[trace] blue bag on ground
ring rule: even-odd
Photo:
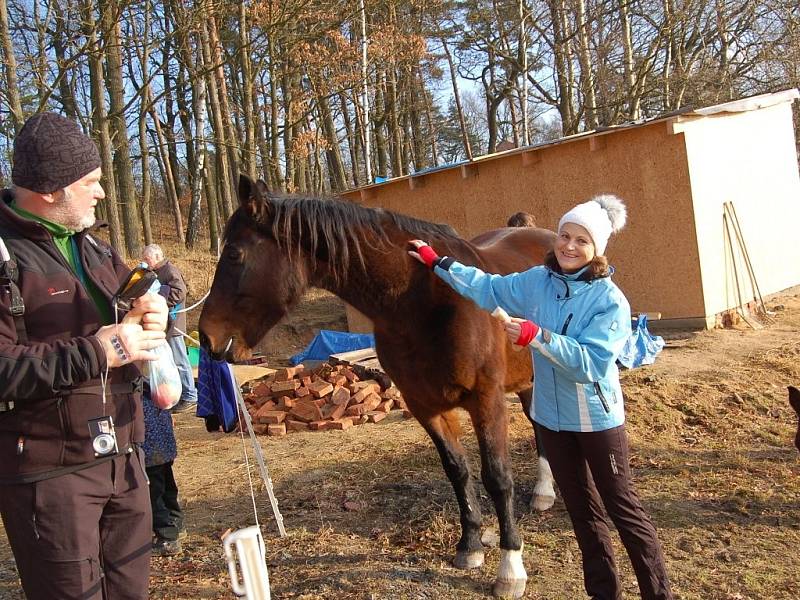
[[[206,428],[209,432],[218,431],[220,426],[227,434],[235,429],[239,421],[237,402],[237,393],[235,380],[231,372],[231,367],[226,361],[214,361],[205,350],[201,348],[198,367],[198,381],[197,385],[198,397],[197,416],[205,418]]]
[[[630,369],[643,365],[653,364],[657,356],[663,348],[665,343],[662,337],[652,335],[647,328],[647,319],[646,315],[642,315],[637,318],[632,319],[632,332],[621,352],[618,358],[618,362],[623,366]]]
[[[374,334],[363,334],[326,330],[321,330],[304,350],[288,359],[292,365],[296,365],[306,360],[327,360],[331,354],[353,351],[374,347],[375,343]]]

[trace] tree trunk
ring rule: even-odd
[[[355,187],[360,187],[360,179],[357,166],[357,153],[355,135],[352,124],[346,94],[343,92],[339,94],[342,112],[342,116],[345,127],[348,148],[350,159],[352,180]]]
[[[131,165],[127,128],[125,120],[125,87],[122,75],[122,59],[120,49],[120,33],[119,20],[116,11],[117,4],[106,0],[101,0],[101,21],[107,40],[105,51],[107,70],[106,85],[110,103],[110,114],[112,134],[115,142],[114,167],[121,206],[124,226],[125,249],[130,257],[138,252],[141,241],[141,225],[138,213],[138,205]]]
[[[238,143],[232,120],[233,112],[230,107],[228,99],[228,93],[223,63],[222,47],[219,38],[216,16],[211,16],[206,22],[205,34],[207,34],[210,53],[211,82],[214,83],[214,89],[220,112],[214,121],[219,121],[220,133],[218,137],[223,143],[221,150],[223,158],[227,163],[225,170],[221,175],[226,186],[223,190],[222,197],[225,209],[224,214],[226,221],[235,208],[233,199],[234,191],[239,184],[233,179],[239,168]]]
[[[623,60],[624,82],[627,98],[627,107],[626,116],[631,120],[638,120],[640,117],[639,105],[637,96],[634,92],[635,85],[634,76],[634,65],[629,8],[629,0],[619,0],[620,25],[621,29],[623,49]]]
[[[205,134],[207,109],[206,104],[206,83],[204,77],[200,76],[195,79],[194,90],[194,109],[193,113],[195,118],[195,151],[196,161],[194,168],[192,180],[193,182],[186,237],[187,248],[193,248],[198,237],[201,218],[201,209],[202,191],[205,174],[205,162],[207,158]],[[201,57],[197,56],[198,63],[196,71],[201,72],[202,66]]]
[[[585,0],[577,0],[579,50],[578,54],[582,78],[581,77],[585,121],[587,128],[592,130],[597,129],[598,124],[597,115],[597,106],[595,90],[593,67],[589,44],[590,34],[590,23],[587,17]],[[621,0],[625,2],[630,0]]]
[[[453,61],[452,56],[445,38],[441,36],[440,40],[443,46],[449,69],[454,95],[454,100],[465,150],[465,153],[468,160],[473,160],[472,150],[463,109],[462,107],[457,76]]]
[[[207,86],[208,98],[211,110],[212,124],[215,140],[215,154],[217,166],[217,173],[220,180],[221,197],[223,208],[223,214],[226,219],[233,211],[233,201],[232,197],[233,183],[231,179],[231,174],[229,158],[227,150],[228,142],[218,87],[217,73],[207,24],[213,19],[202,19],[202,23],[199,27],[199,34],[201,46],[202,65],[198,72],[203,73],[207,78]]]
[[[81,7],[83,14],[83,32],[89,42],[89,52],[88,56],[93,127],[97,137],[106,194],[104,205],[105,218],[109,223],[111,245],[124,255],[125,249],[118,209],[116,185],[114,174],[112,147],[109,125],[105,108],[105,96],[102,54],[96,39],[96,22],[94,12],[94,3],[89,0],[84,0]]]
[[[328,98],[324,96],[318,96],[317,100],[320,113],[323,130],[327,142],[325,154],[331,181],[331,186],[334,191],[339,192],[346,190],[346,177],[340,151],[340,145],[333,117],[330,108]]]
[[[5,74],[6,90],[12,126],[15,134],[19,132],[24,122],[24,117],[16,74],[17,64],[8,24],[8,15],[7,2],[4,0],[0,0],[0,40],[2,44],[2,56]]]
[[[253,88],[254,84],[250,54],[249,24],[247,20],[246,2],[240,2],[239,7],[239,17],[238,21],[239,37],[239,65],[241,72],[243,124],[245,135],[244,147],[242,153],[242,159],[243,169],[251,178],[255,179],[257,174],[256,159],[256,125],[254,115],[254,97]]]

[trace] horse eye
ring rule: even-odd
[[[243,256],[243,252],[237,248],[231,248],[226,251],[226,257],[230,260],[236,262],[240,262]]]

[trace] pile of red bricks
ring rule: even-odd
[[[293,431],[307,431],[342,430],[364,423],[377,423],[383,419],[393,410],[402,410],[405,418],[411,416],[399,391],[394,385],[385,390],[375,379],[361,381],[350,366],[324,363],[312,371],[302,366],[279,369],[273,374],[250,384],[245,390],[244,400],[250,414],[255,433],[280,436]]]

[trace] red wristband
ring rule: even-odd
[[[432,247],[428,245],[425,245],[417,248],[417,252],[423,260],[428,268],[433,269],[435,262],[439,259],[438,255]]]
[[[516,345],[525,346],[529,345],[540,329],[536,324],[531,321],[527,320],[520,323],[521,329],[519,337],[515,343]]]

